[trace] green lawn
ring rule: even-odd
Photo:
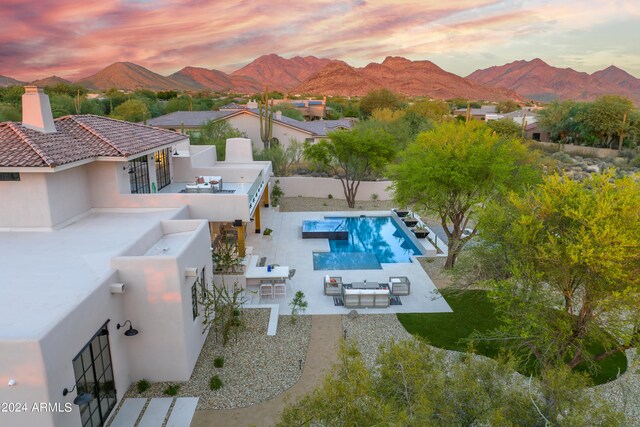
[[[429,343],[437,347],[451,350],[464,351],[468,350],[468,343],[462,341],[475,331],[482,333],[497,328],[500,324],[495,314],[494,308],[485,291],[475,291],[453,292],[442,291],[443,295],[452,309],[454,313],[406,313],[397,315],[398,319],[409,333],[426,338]],[[625,354],[619,353],[608,358],[598,364],[600,368],[597,373],[591,375],[595,384],[601,384],[616,378],[617,372],[624,373],[628,367]],[[474,345],[476,353],[495,358],[501,350],[499,341],[479,342]],[[579,366],[575,369],[586,370],[586,366]],[[593,345],[592,351],[597,350],[598,345]],[[523,372],[527,371],[526,367]]]

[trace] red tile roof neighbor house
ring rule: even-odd
[[[175,132],[143,125],[92,115],[65,116],[54,121],[56,132],[45,133],[34,130],[15,122],[0,123],[0,167],[54,167],[96,157],[114,157],[127,158],[151,150],[156,150],[164,146],[175,144],[185,140],[185,136]]]

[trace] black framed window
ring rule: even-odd
[[[20,174],[16,172],[12,172],[8,173],[0,173],[0,181],[20,181]]]
[[[201,287],[201,298],[204,299],[206,298],[206,291],[207,287],[206,280],[205,268],[203,267],[201,271],[200,279]]]
[[[169,158],[170,154],[170,149],[168,148],[159,151],[154,154],[156,175],[158,190],[159,190],[167,186],[171,183],[170,168]]]
[[[117,401],[110,351],[109,337],[106,322],[73,360],[73,365],[77,391],[78,395],[82,393],[91,393],[93,399],[79,407],[82,425],[84,427],[100,427],[104,425],[111,411],[115,408]]]
[[[129,167],[129,172],[131,192],[133,194],[141,194],[150,193],[148,164],[147,155],[128,161]]]
[[[198,313],[197,288],[196,283],[194,283],[191,288],[192,304],[192,312],[193,320],[194,320],[198,317]]]

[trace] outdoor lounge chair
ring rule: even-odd
[[[342,295],[342,277],[337,276],[333,277],[327,275],[324,279],[324,294],[330,296],[338,296]]]
[[[390,294],[393,296],[401,296],[410,294],[410,282],[407,276],[393,276],[389,278],[389,284]]]

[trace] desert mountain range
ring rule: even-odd
[[[494,101],[508,99],[521,101],[528,99],[547,101],[554,99],[592,100],[604,94],[620,94],[630,98],[640,106],[640,80],[614,65],[591,74],[567,68],[554,67],[539,59],[528,61],[522,60],[503,65],[477,70],[465,78],[446,71],[427,60],[412,61],[401,57],[388,57],[381,63],[371,63],[362,68],[353,67],[343,61],[318,58],[311,56],[286,59],[274,54],[261,56],[245,66],[229,74],[218,70],[188,66],[169,76],[163,76],[136,64],[128,62],[116,62],[97,73],[74,82],[95,89],[108,89],[113,87],[129,90],[139,88],[158,90],[210,90],[251,94],[262,91],[266,84],[270,89],[284,92],[323,95],[361,96],[374,89],[385,88],[410,96],[426,96],[437,99],[459,98]],[[68,82],[60,77],[53,76],[33,82],[42,85]],[[8,77],[0,76],[0,86],[24,83]]]
[[[466,78],[472,81],[489,86],[507,87],[530,99],[549,101],[555,98],[581,100],[592,100],[599,96],[610,94],[617,94],[624,95],[633,100],[636,105],[640,105],[640,80],[614,66],[590,74],[576,71],[570,68],[556,68],[537,58],[530,61],[517,61],[500,66],[496,66],[474,72]]]

